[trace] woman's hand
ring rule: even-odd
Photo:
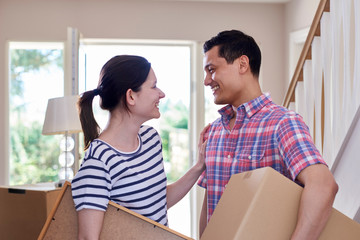
[[[206,146],[208,139],[208,132],[211,125],[209,123],[202,131],[200,134],[198,146],[198,160],[196,164],[197,165],[202,167],[202,170],[205,170],[206,167],[205,163],[206,151]]]

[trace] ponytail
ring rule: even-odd
[[[95,89],[93,90],[87,91],[82,94],[78,101],[79,112],[80,120],[82,128],[84,135],[84,149],[86,150],[94,139],[98,138],[100,133],[100,128],[97,122],[96,121],[93,113],[92,104],[94,97],[99,94],[99,89]]]

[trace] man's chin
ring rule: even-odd
[[[214,103],[217,105],[222,105],[227,104],[225,103],[219,99],[214,99]]]

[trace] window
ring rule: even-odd
[[[10,177],[10,185],[27,184],[41,182],[58,181],[58,165],[57,161],[60,151],[59,144],[61,136],[43,136],[41,133],[48,99],[63,96],[64,82],[63,59],[63,43],[46,43],[10,42],[9,47],[9,115],[10,139],[10,157],[9,161],[10,169],[9,173]]]
[[[205,87],[205,91],[204,89],[205,95],[205,122],[206,124],[211,123],[220,117],[218,110],[224,106],[225,105],[216,105],[214,102],[214,97],[212,91],[210,87]]]
[[[97,87],[100,69],[107,60],[118,54],[131,54],[144,56],[150,61],[158,79],[158,87],[164,91],[167,96],[160,103],[161,118],[144,123],[155,127],[162,137],[164,162],[169,183],[176,180],[186,172],[191,164],[191,160],[196,159],[197,131],[202,131],[204,111],[203,105],[202,78],[195,74],[195,69],[199,67],[203,59],[193,54],[199,54],[196,50],[198,46],[192,42],[181,41],[167,42],[143,42],[136,41],[126,42],[118,41],[114,43],[102,42],[87,39],[81,41],[79,59],[79,93]],[[59,145],[62,135],[45,136],[41,134],[48,99],[63,96],[65,86],[75,82],[64,84],[64,43],[28,42],[9,42],[9,110],[10,144],[9,172],[11,185],[25,184],[50,181],[57,182],[60,167],[58,161],[60,150]],[[190,205],[194,205],[194,199],[189,194],[176,205],[169,210],[169,223],[171,228],[188,236],[197,236],[197,223],[194,210],[191,214]],[[104,127],[108,116],[105,112],[98,108],[93,110],[100,126]],[[76,165],[74,169],[78,169],[79,162],[75,159]],[[83,156],[83,151],[80,145],[80,152]],[[96,98],[94,104],[98,105]]]

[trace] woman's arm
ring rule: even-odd
[[[89,209],[83,209],[79,211],[78,212],[78,239],[81,240],[97,240],[99,239],[102,228],[103,221],[105,213],[104,211]]]
[[[205,164],[205,151],[207,140],[205,140],[204,136],[210,126],[210,124],[203,129],[201,133],[198,145],[198,149],[199,153],[197,162],[185,175],[175,182],[167,186],[167,203],[168,209],[174,205],[184,197],[190,190],[206,167]]]

